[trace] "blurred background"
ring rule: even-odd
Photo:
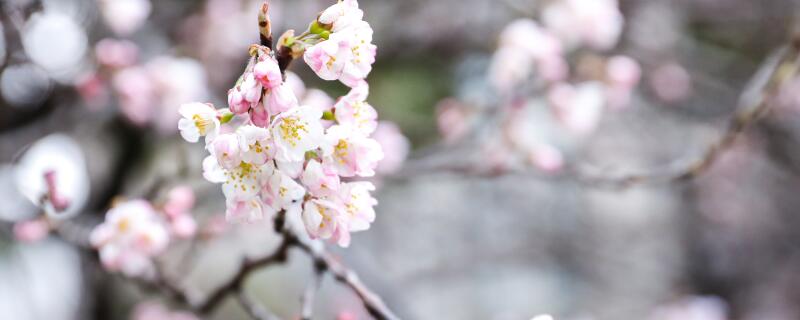
[[[350,249],[331,248],[404,319],[527,319],[546,312],[558,319],[800,319],[800,147],[800,82],[790,85],[775,98],[770,113],[751,127],[698,178],[687,182],[606,188],[583,184],[562,168],[580,167],[611,175],[621,172],[645,172],[696,158],[721,136],[748,81],[772,52],[786,43],[799,5],[793,0],[619,0],[620,34],[610,46],[564,50],[570,83],[580,84],[610,57],[624,55],[637,63],[639,72],[623,106],[591,116],[591,130],[566,130],[558,123],[565,118],[549,111],[554,98],[534,80],[524,93],[503,94],[498,66],[514,57],[501,55],[503,29],[523,17],[549,27],[570,17],[544,14],[554,1],[518,0],[361,0],[360,5],[373,29],[379,56],[370,77],[370,100],[382,119],[394,122],[411,144],[408,160],[377,178],[378,218],[369,231],[355,234]],[[54,235],[38,242],[20,241],[11,224],[35,217],[39,211],[28,198],[46,165],[67,171],[63,189],[73,199],[68,213],[86,226],[99,222],[115,198],[163,197],[154,186],[191,185],[199,199],[192,213],[202,226],[212,226],[226,208],[219,188],[201,178],[202,146],[185,143],[177,133],[178,105],[195,100],[226,106],[226,94],[247,64],[247,46],[258,41],[256,24],[257,0],[5,0],[0,3],[0,291],[0,319],[179,319],[177,315],[143,316],[142,308],[181,310],[157,293],[140,289],[120,277],[103,272],[92,253],[70,246]],[[165,260],[168,271],[202,293],[229,277],[243,257],[273,251],[278,240],[267,225],[236,227],[200,244],[173,243]],[[260,271],[247,281],[247,289],[283,319],[298,319],[301,294],[312,273],[310,258],[293,251],[287,264]],[[315,305],[315,319],[370,319],[352,292],[326,277]],[[272,30],[303,29],[331,0],[271,0]],[[510,125],[502,118],[510,108],[523,109],[523,140],[536,136],[538,151],[513,159],[516,150],[496,141]],[[343,85],[318,80],[302,62],[291,67],[306,83],[336,97],[347,93]],[[247,319],[236,303],[229,301],[209,319]],[[188,273],[177,267],[187,252],[194,254]],[[405,159],[405,138],[395,137],[399,143],[397,161]],[[73,233],[89,232],[75,223]]]

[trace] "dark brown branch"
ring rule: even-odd
[[[217,307],[229,293],[240,289],[244,281],[250,273],[267,265],[282,263],[286,261],[289,247],[291,243],[288,238],[284,238],[279,246],[274,253],[254,260],[245,260],[240,266],[238,270],[230,280],[218,287],[210,293],[205,301],[197,305],[196,309],[202,313],[208,313]]]
[[[264,1],[259,11],[258,16],[258,25],[260,41],[261,45],[271,49],[273,49],[273,37],[271,27],[271,21],[269,15],[269,5],[268,1]]]
[[[325,251],[317,251],[308,243],[292,235],[288,234],[286,236],[292,240],[293,245],[301,249],[311,256],[317,265],[333,275],[335,280],[347,286],[356,293],[370,315],[379,320],[392,320],[399,319],[385,304],[381,298],[360,281],[357,275],[353,270],[349,269],[335,258]]]

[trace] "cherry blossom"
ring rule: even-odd
[[[106,214],[105,221],[93,230],[91,236],[91,244],[99,250],[101,261],[106,268],[113,271],[120,271],[129,276],[138,277],[147,277],[152,276],[153,269],[152,258],[165,250],[169,242],[169,234],[164,220],[146,200],[132,200],[121,203],[114,207]]]
[[[548,98],[555,109],[556,115],[566,128],[578,134],[587,134],[593,131],[598,125],[602,115],[602,111],[606,102],[604,92],[604,88],[602,84],[595,82],[588,82],[572,86],[568,84],[560,84],[551,89],[548,94]]]
[[[138,58],[139,52],[139,48],[134,42],[127,40],[119,40],[108,38],[99,41],[95,47],[95,54],[99,63],[114,68],[119,68],[129,66],[134,64]]]
[[[70,217],[79,213],[89,199],[89,177],[83,152],[78,144],[70,137],[60,134],[55,134],[46,137],[36,142],[23,154],[18,163],[14,168],[14,178],[18,191],[32,203],[40,207],[50,216],[62,218]]]
[[[692,91],[691,76],[685,68],[676,63],[668,63],[655,69],[651,75],[649,83],[658,98],[666,102],[671,103],[679,102],[688,98]]]
[[[267,129],[252,125],[240,126],[236,131],[240,145],[241,155],[242,161],[255,165],[263,165],[270,159],[274,157],[274,148],[270,139],[269,131]]]
[[[584,44],[594,49],[601,50],[608,50],[615,46],[622,32],[624,24],[624,18],[619,10],[617,0],[558,0],[552,2],[545,7],[542,13],[542,19],[546,27],[564,41],[567,46],[573,48]]]
[[[359,182],[342,183],[339,195],[344,207],[344,211],[347,215],[348,227],[348,231],[353,232],[367,230],[369,226],[375,219],[375,211],[373,207],[377,204],[377,200],[372,197],[369,193],[375,190],[375,186],[369,182],[363,181]]]
[[[304,203],[302,214],[303,221],[310,236],[314,238],[330,239],[333,238],[333,241],[337,241],[339,245],[344,247],[348,246],[350,241],[349,236],[348,227],[344,218],[344,210],[341,205],[331,201],[319,199],[313,199]]]
[[[31,220],[14,223],[13,230],[14,236],[18,241],[27,242],[36,242],[47,237],[51,229],[50,223],[45,218],[39,218]]]
[[[320,15],[318,19],[319,23],[326,25],[330,25],[333,32],[337,32],[347,28],[362,20],[364,13],[359,7],[357,0],[339,0],[337,3],[324,10]]]
[[[195,197],[193,190],[187,186],[178,186],[169,191],[167,200],[163,205],[162,210],[169,221],[170,225],[170,229],[174,235],[180,238],[190,238],[197,232],[197,224],[190,211],[194,205]]]
[[[189,312],[179,311],[170,311],[164,306],[156,302],[144,302],[137,304],[133,311],[131,319],[134,320],[199,320],[199,318]]]
[[[257,104],[261,98],[262,86],[253,73],[246,73],[242,78],[242,80],[240,84],[230,90],[228,94],[228,104],[231,111],[237,114],[245,113]]]
[[[262,86],[269,89],[279,86],[283,83],[283,77],[277,61],[273,57],[268,57],[256,63],[254,67],[253,72],[255,79],[257,79]]]
[[[336,173],[323,167],[317,160],[310,160],[306,166],[301,178],[302,183],[308,188],[308,190],[312,195],[320,197],[330,196],[334,195],[339,188],[340,184],[340,178]]]
[[[149,15],[152,9],[152,6],[149,0],[100,0],[103,17],[110,28],[116,33],[122,35],[128,35],[136,31],[142,25]]]
[[[306,190],[290,176],[279,170],[275,170],[269,179],[265,182],[263,196],[264,202],[276,211],[283,209],[288,209],[305,195]]]
[[[370,72],[376,56],[376,47],[372,42],[373,30],[366,21],[357,21],[347,28],[330,34],[329,39],[314,45],[305,52],[304,58],[306,62],[319,77],[325,80],[339,80],[343,83],[352,87],[358,84],[361,80],[365,79]]]
[[[278,152],[276,156],[285,161],[299,161],[303,160],[307,151],[311,151],[318,148],[322,142],[323,132],[323,128],[319,121],[322,115],[319,110],[306,106],[302,106],[291,110],[278,116],[272,124],[271,129]]]
[[[387,121],[379,121],[377,127],[371,138],[377,141],[384,153],[384,158],[379,161],[376,171],[379,174],[390,174],[399,171],[409,154],[411,146],[410,141],[403,134],[400,129],[395,123]]]
[[[266,98],[263,102],[266,110],[269,114],[277,114],[288,110],[298,105],[297,98],[287,83],[268,90]]]
[[[617,109],[626,107],[630,102],[632,92],[640,82],[642,70],[639,64],[632,58],[625,56],[614,56],[608,60],[606,67],[607,79],[608,86],[607,90],[607,94],[610,106]]]
[[[226,220],[230,222],[253,222],[262,220],[264,217],[264,204],[259,198],[252,198],[245,200],[227,200]]]
[[[242,161],[242,154],[240,151],[241,142],[238,134],[228,133],[230,134],[220,134],[211,144],[211,153],[216,156],[217,164],[225,169],[231,169],[239,165]]]
[[[194,143],[198,141],[200,136],[206,136],[206,142],[212,141],[217,135],[219,131],[220,123],[217,117],[217,111],[210,105],[202,103],[188,103],[180,106],[179,112],[183,118],[179,121],[178,125],[181,135],[186,141]]]
[[[351,180],[354,176],[366,177],[373,176],[383,153],[381,145],[371,136],[378,126],[376,110],[367,102],[369,86],[365,79],[371,70],[376,49],[372,42],[372,31],[356,1],[347,0],[339,2],[324,11],[307,31],[295,37],[293,32],[286,33],[279,41],[279,46],[291,49],[292,59],[302,56],[319,77],[325,80],[338,80],[351,88],[348,94],[335,100],[322,90],[307,87],[297,75],[281,69],[279,55],[287,51],[256,45],[250,46],[251,62],[228,94],[229,111],[201,103],[184,104],[180,109],[179,127],[185,140],[195,142],[205,135],[207,156],[202,161],[203,177],[210,182],[221,184],[226,204],[225,218],[230,223],[259,221],[281,212],[294,216],[295,221],[302,221],[310,237],[328,239],[342,246],[350,245],[350,232],[366,230],[375,219],[374,205],[378,202],[369,194],[375,187],[370,183]],[[381,135],[396,154],[391,165],[397,167],[407,155],[408,143],[397,129]],[[174,235],[179,236],[196,232],[196,226],[183,214],[167,216]],[[168,212],[189,211],[176,209],[171,200]]]
[[[351,89],[349,93],[343,97],[334,105],[336,121],[340,124],[353,126],[362,134],[367,136],[373,133],[377,126],[377,111],[369,104],[365,101],[367,97],[369,88],[365,81],[361,81],[358,85]]]
[[[374,175],[377,164],[383,157],[383,152],[380,145],[374,140],[362,135],[351,126],[335,125],[328,129],[325,136],[325,143],[323,147],[324,160],[323,163],[326,167],[331,168],[341,176],[346,177],[358,176],[365,177],[369,177]]]

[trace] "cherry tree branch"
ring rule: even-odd
[[[696,160],[686,163],[675,163],[662,169],[641,173],[627,174],[616,176],[605,176],[587,173],[573,168],[571,174],[580,181],[588,185],[617,187],[622,188],[644,183],[666,183],[692,180],[707,171],[723,152],[731,147],[740,135],[770,111],[774,98],[786,82],[797,76],[800,62],[800,39],[795,39],[792,44],[780,49],[763,64],[752,78],[740,98],[739,105],[722,135],[707,147]]]
[[[644,184],[658,184],[689,181],[706,172],[725,150],[729,149],[742,134],[770,110],[774,98],[786,82],[797,76],[800,65],[800,36],[795,36],[791,44],[780,49],[762,65],[746,87],[740,99],[739,104],[725,129],[718,139],[707,146],[701,154],[693,161],[678,161],[659,169],[638,173],[626,173],[615,175],[609,175],[595,172],[576,166],[566,168],[564,177],[588,186],[607,188],[626,188]],[[533,170],[514,170],[502,168],[485,168],[473,163],[442,162],[414,167],[413,172],[404,169],[399,175],[388,177],[390,179],[405,179],[422,174],[439,173],[452,173],[472,177],[493,178],[511,175],[521,175],[542,178],[553,178]]]
[[[319,285],[322,276],[326,273],[330,273],[334,279],[354,291],[369,313],[378,320],[390,320],[399,319],[386,305],[380,297],[360,280],[355,272],[347,267],[335,257],[323,249],[317,249],[309,242],[295,235],[290,229],[285,227],[285,212],[280,212],[275,219],[275,228],[281,237],[281,241],[277,248],[270,254],[257,258],[245,258],[231,278],[209,292],[204,299],[197,299],[185,289],[177,285],[165,276],[161,268],[156,267],[156,277],[152,280],[121,276],[125,279],[148,291],[156,291],[161,293],[178,303],[199,314],[208,314],[214,311],[227,297],[234,295],[250,314],[264,315],[264,312],[254,312],[254,301],[243,301],[242,294],[244,282],[253,272],[272,265],[282,264],[287,261],[289,249],[296,248],[310,256],[314,264],[315,275],[311,287],[306,290],[303,297],[303,317],[310,317],[310,310],[315,292]],[[66,242],[89,251],[94,252],[92,248],[88,246],[88,232],[91,228],[70,221],[66,221],[56,227],[56,234]],[[275,318],[266,318],[256,317],[256,319],[277,319]]]
[[[235,296],[237,300],[243,308],[253,319],[260,320],[278,320],[279,318],[264,307],[242,289],[241,289],[234,292]]]
[[[320,286],[324,275],[325,267],[315,260],[313,263],[312,278],[306,286],[301,301],[302,305],[301,310],[301,320],[311,320],[313,313],[313,309],[316,293]]]

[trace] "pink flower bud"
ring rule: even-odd
[[[448,98],[439,102],[436,107],[437,121],[439,131],[446,143],[452,143],[458,140],[466,134],[469,128],[467,111],[463,105],[459,101],[454,98]]]
[[[692,90],[691,77],[689,73],[680,65],[676,63],[669,63],[654,70],[650,78],[650,85],[658,98],[666,102],[671,103],[679,102],[686,99],[690,95]]]
[[[260,105],[253,109],[252,108],[251,116],[251,120],[254,125],[266,128],[269,124],[269,115],[263,105]]]
[[[564,167],[564,160],[561,151],[548,144],[539,144],[531,150],[530,156],[530,160],[533,165],[545,172],[551,173],[559,171]]]
[[[118,40],[107,38],[98,42],[95,48],[96,59],[100,64],[114,68],[126,67],[134,64],[138,58],[139,52],[139,48],[134,42],[127,40]]]
[[[228,102],[229,108],[233,113],[238,114],[242,114],[247,112],[250,108],[250,104],[245,100],[243,95],[241,91],[234,88],[229,90],[228,95]]]
[[[14,224],[13,230],[15,238],[19,241],[26,242],[36,242],[45,238],[50,233],[50,225],[47,220],[41,218],[33,220],[20,222]]]
[[[400,129],[395,123],[386,121],[380,121],[375,131],[372,136],[381,146],[384,153],[384,158],[378,164],[376,171],[380,174],[390,174],[398,171],[405,161],[410,150],[410,143],[400,130]]]
[[[339,313],[336,319],[337,320],[357,320],[357,319],[356,315],[351,312],[347,311],[343,311]]]
[[[614,86],[619,86],[628,88],[632,88],[638,85],[641,77],[641,67],[637,61],[627,56],[615,56],[608,60],[606,67],[607,77],[610,84]]]
[[[243,79],[239,85],[229,91],[228,96],[228,102],[231,112],[238,114],[242,114],[247,112],[259,102],[262,94],[262,86],[255,78],[252,72],[243,75]]]
[[[297,99],[290,87],[287,85],[281,85],[271,89],[266,100],[264,101],[266,110],[271,114],[275,115],[288,110],[298,105]]]
[[[194,206],[195,198],[194,190],[187,186],[179,186],[170,190],[168,196],[167,201],[164,205],[163,210],[170,218],[175,218],[189,211]],[[215,140],[215,145],[218,140]]]
[[[53,208],[55,212],[62,212],[68,207],[70,203],[69,199],[65,198],[57,189],[57,185],[56,180],[57,178],[55,170],[47,170],[44,175],[46,183],[48,194],[48,199]]]
[[[203,229],[202,233],[209,237],[215,237],[224,234],[229,228],[229,224],[227,223],[225,215],[218,214],[211,217],[206,223]]]
[[[272,58],[268,58],[263,60],[256,63],[253,70],[254,75],[261,85],[267,88],[271,89],[281,85],[283,82],[282,74],[279,67],[278,63]]]
[[[173,217],[171,221],[171,229],[173,233],[177,236],[181,238],[190,238],[196,234],[197,229],[197,225],[195,219],[189,214],[180,214],[180,215]]]

